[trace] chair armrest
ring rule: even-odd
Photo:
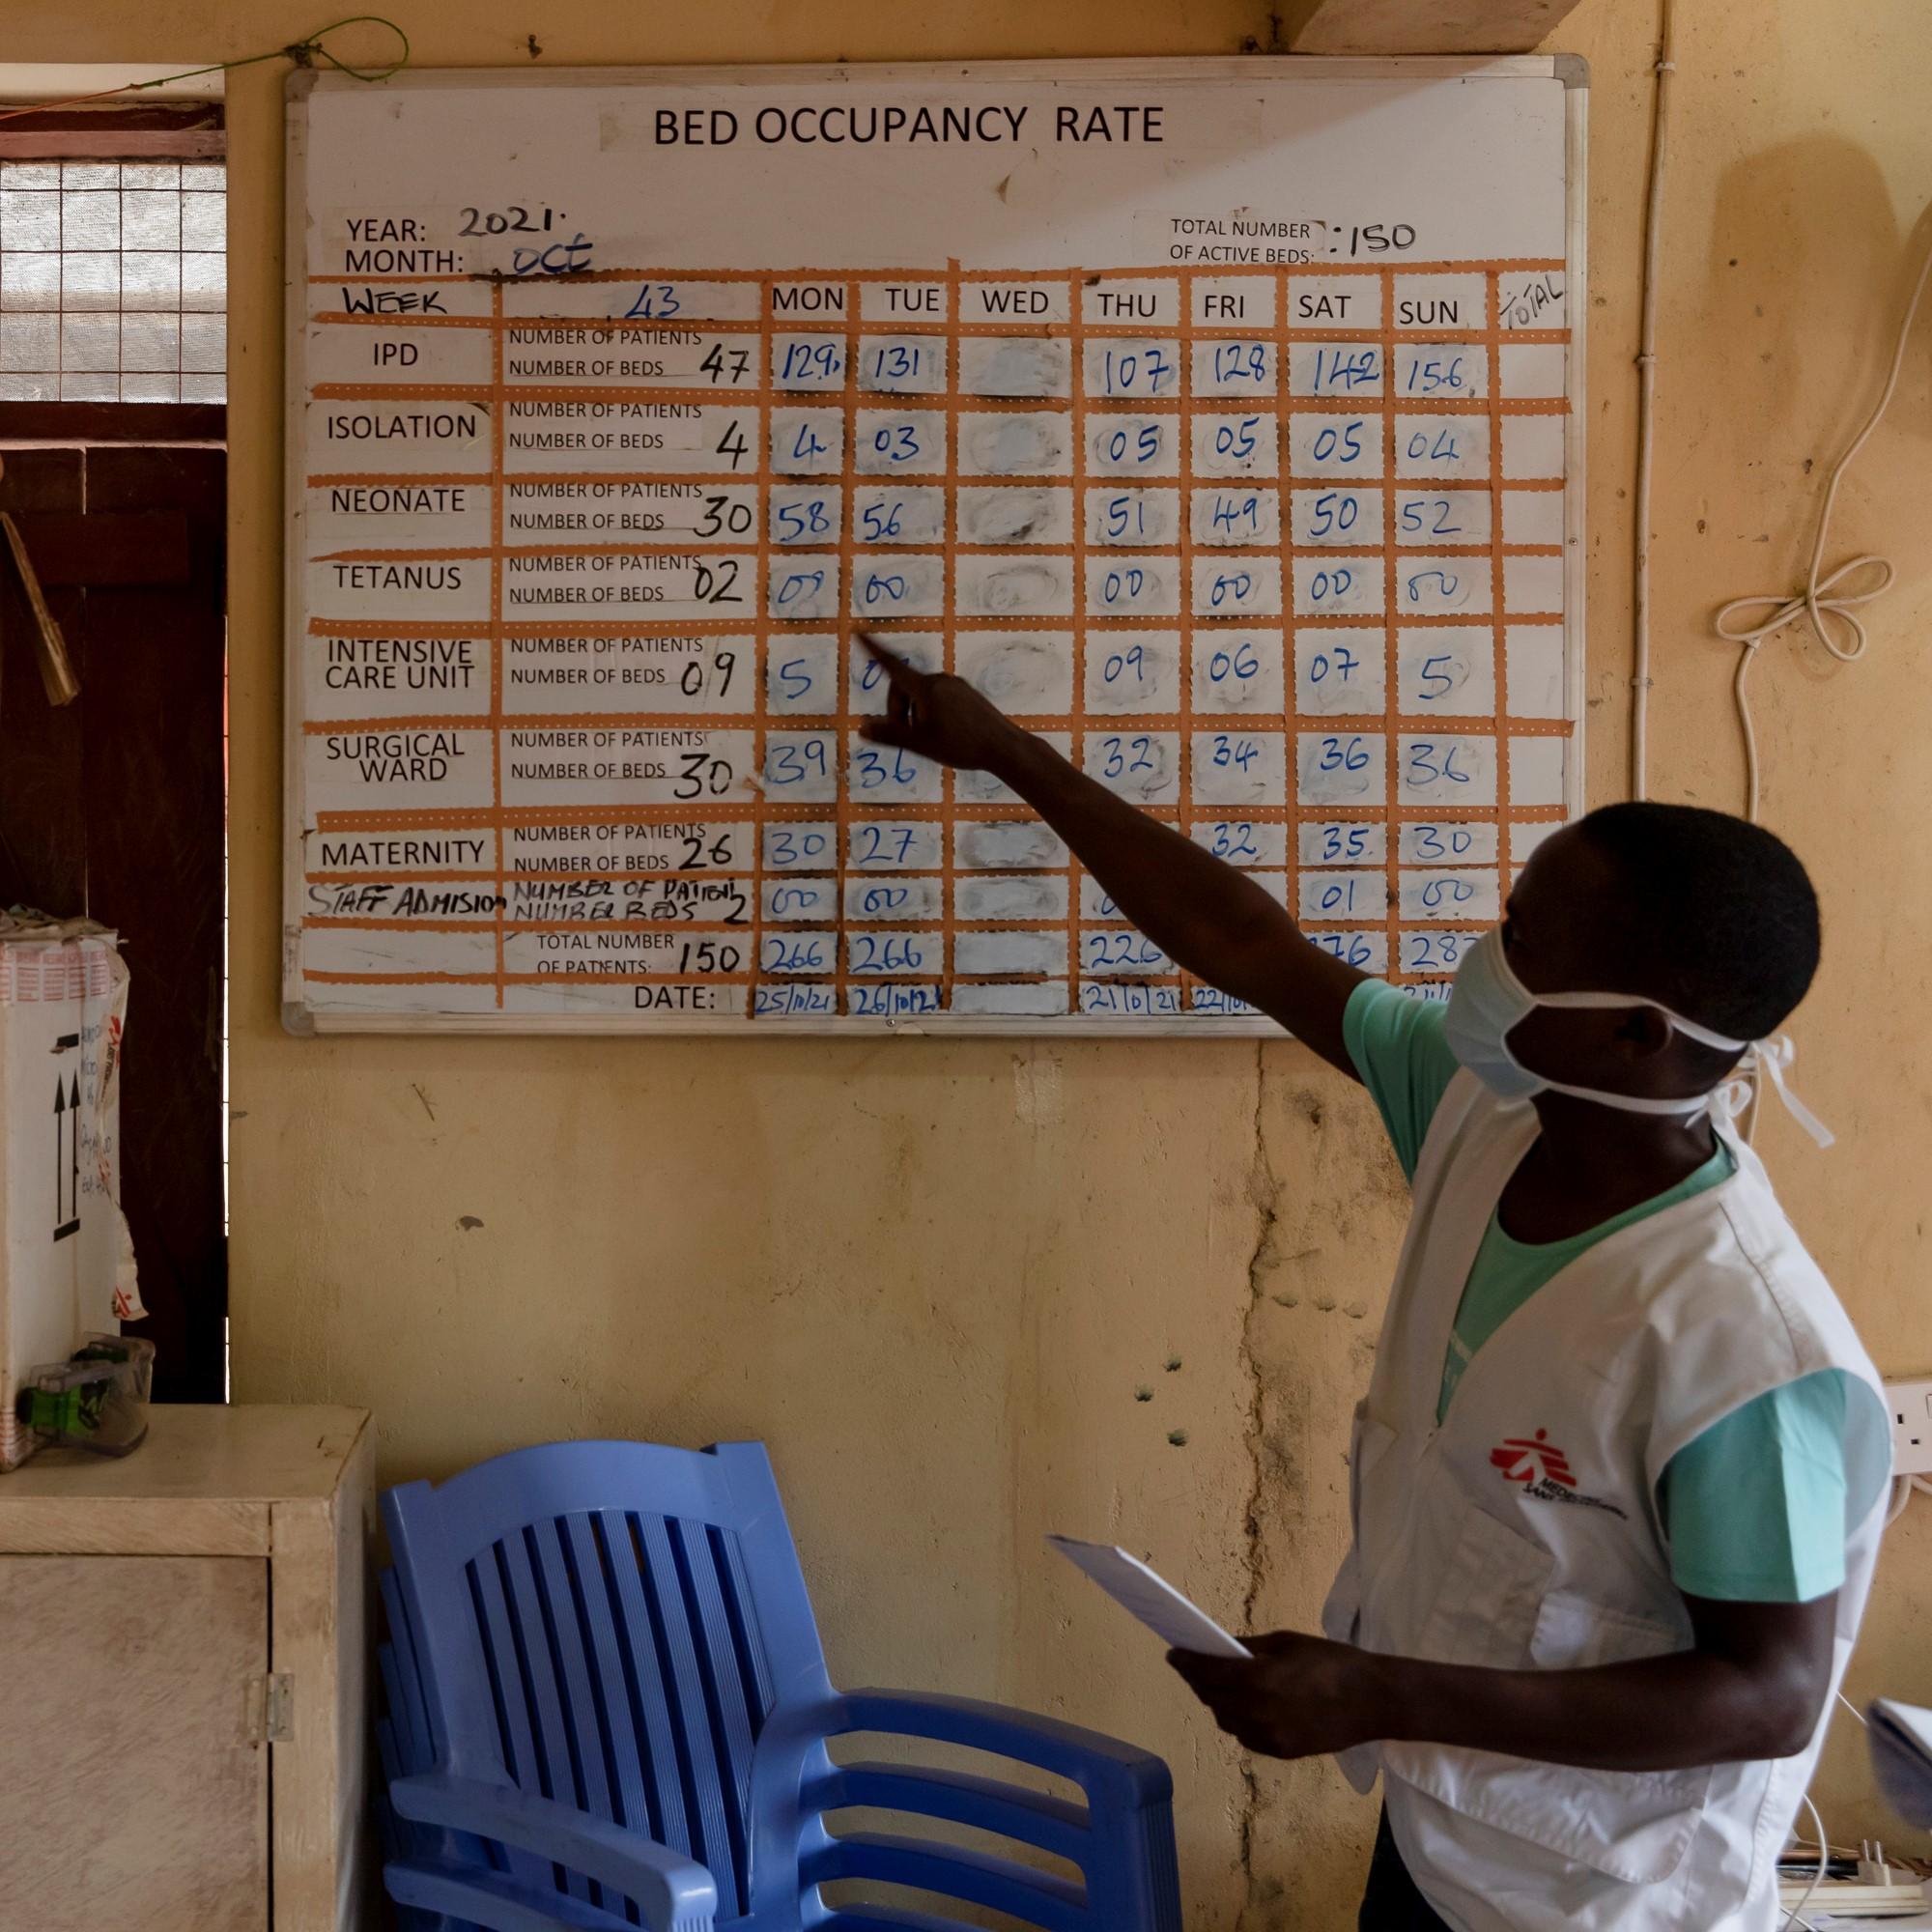
[[[550,1888],[522,1884],[510,1875],[489,1867],[436,1861],[388,1862],[384,1869],[384,1885],[402,1924],[441,1932],[458,1925],[469,1932],[637,1932],[633,1921],[620,1913],[606,1911]],[[690,1932],[712,1932],[707,1918],[694,1922]]]
[[[1110,1737],[1044,1716],[980,1700],[940,1694],[865,1689],[836,1697],[826,1735],[864,1731],[904,1735],[998,1753],[1071,1779],[1082,1787],[1091,1803],[1138,1810],[1172,1801],[1172,1777],[1166,1763],[1154,1754]]]
[[[400,1817],[497,1841],[560,1864],[634,1899],[652,1932],[685,1932],[685,1928],[709,1924],[717,1911],[717,1888],[709,1872],[690,1859],[627,1829],[588,1816],[576,1808],[508,1786],[434,1775],[401,1778],[389,1786],[389,1804]]]

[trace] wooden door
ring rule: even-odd
[[[20,626],[0,637],[0,905],[20,901],[58,915],[86,914],[120,932],[131,979],[121,1108],[122,1195],[150,1321],[134,1328],[156,1344],[156,1393],[164,1399],[217,1403],[225,1398],[226,1272],[220,1105],[225,869],[225,642],[224,585],[225,450],[213,446],[77,443],[1,449],[0,508],[13,512],[80,675],[81,696],[65,710],[49,709]],[[100,406],[92,433],[140,420],[156,406]],[[0,407],[0,440],[14,431],[20,409]]]
[[[257,1557],[0,1556],[0,1712],[14,1745],[0,1825],[0,1921],[51,1932],[264,1932],[269,1923],[269,1746],[257,1741],[258,1684],[269,1667],[269,1565]]]

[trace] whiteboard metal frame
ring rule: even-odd
[[[512,68],[409,70],[377,84],[309,69],[291,72],[285,87],[284,289],[284,633],[282,1022],[293,1036],[425,1034],[756,1037],[932,1036],[1000,1038],[1286,1037],[1286,1030],[1267,1017],[1110,1017],[932,1014],[907,1018],[838,1015],[782,1019],[694,1014],[659,1018],[567,1014],[335,1013],[311,1008],[303,997],[301,947],[304,800],[301,717],[306,489],[304,420],[307,325],[308,99],[315,91],[351,93],[373,85],[401,92],[505,87],[847,85],[856,74],[882,81],[1120,81],[1299,79],[1558,79],[1565,87],[1565,258],[1571,341],[1566,360],[1565,711],[1572,727],[1565,772],[1565,811],[1573,818],[1583,810],[1585,652],[1585,375],[1588,67],[1581,55],[1560,54],[1475,58],[1434,56],[1357,58],[1277,56],[552,69],[526,72]]]

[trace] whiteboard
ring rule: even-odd
[[[1435,997],[1537,840],[1579,809],[1583,68],[1561,57],[1470,62],[1250,60],[543,72],[415,71],[378,87],[304,72],[289,88],[285,1019],[293,1030],[845,1031],[1235,1034],[1274,1031],[1260,1014],[1179,974],[1009,792],[859,739],[883,696],[851,637],[870,626],[920,663],[965,675],[1096,778],[1253,874],[1340,956]]]

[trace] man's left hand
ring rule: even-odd
[[[1295,1633],[1285,1632],[1243,1637],[1254,1658],[1245,1661],[1173,1650],[1167,1660],[1211,1712],[1218,1725],[1254,1753],[1289,1759],[1338,1751],[1386,1734],[1378,1658],[1355,1647]]]

